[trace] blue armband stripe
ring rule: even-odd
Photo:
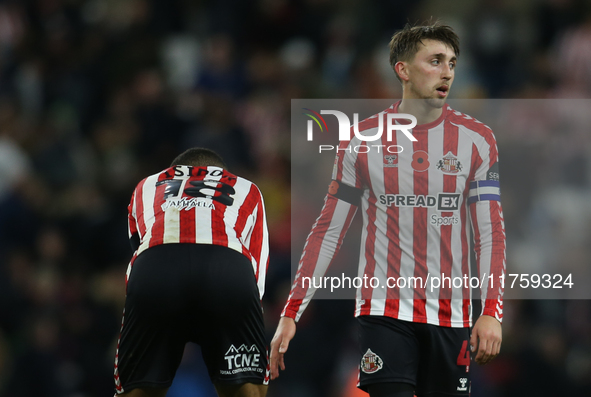
[[[471,204],[478,201],[500,201],[500,195],[496,194],[483,194],[481,195],[475,195],[468,198],[468,204]]]
[[[496,187],[500,188],[500,183],[499,181],[491,180],[481,180],[479,181],[474,181],[470,182],[470,189],[473,189],[479,187]]]

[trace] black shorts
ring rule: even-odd
[[[441,393],[453,396],[468,396],[470,392],[470,375],[469,371],[470,359],[469,341],[470,329],[443,327],[428,324],[409,322],[382,316],[358,316],[361,356],[359,375],[359,387],[366,392],[369,384],[397,382],[413,384],[417,396],[426,396],[432,393]]]
[[[115,363],[115,381],[117,394],[139,387],[169,387],[180,364],[186,342],[199,343],[211,379],[213,383],[236,384],[248,383],[268,384],[268,355],[265,339],[262,309],[252,265],[244,255],[227,247],[211,245],[185,244],[165,244],[147,249],[136,258],[129,278],[122,326]]]

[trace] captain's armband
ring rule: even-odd
[[[339,199],[358,207],[360,204],[363,191],[362,189],[356,188],[343,183],[333,179],[329,185],[328,192],[331,195]]]

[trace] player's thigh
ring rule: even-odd
[[[421,329],[418,333],[421,346],[421,363],[419,369],[417,389],[417,396],[436,396],[440,395],[453,396],[470,396],[470,359],[469,340],[470,332],[469,328],[458,328],[442,327],[426,324],[421,324],[416,327]]]
[[[166,388],[170,386],[181,360],[188,334],[181,327],[183,316],[183,298],[179,293],[178,280],[183,278],[182,269],[171,264],[182,263],[183,259],[173,245],[150,248],[137,257],[130,274],[120,336],[115,361],[115,385],[118,393],[130,392],[138,388]]]
[[[231,385],[217,384],[215,385],[216,391],[219,397],[265,397],[267,393],[268,386],[260,384],[245,383],[240,385]]]
[[[200,345],[210,378],[215,385],[239,386],[249,383],[257,385],[268,385],[268,358],[262,309],[258,288],[250,260],[236,251],[223,247],[212,247],[204,256],[212,256],[207,260],[214,264],[203,277],[209,280],[205,297],[196,298],[196,305],[200,306],[199,315],[192,320],[195,332],[192,336],[192,340]]]
[[[369,391],[369,385],[387,383],[401,383],[416,386],[419,363],[419,346],[412,327],[412,323],[381,316],[361,316],[357,318],[358,323],[360,352],[359,387],[365,391]]]

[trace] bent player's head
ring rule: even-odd
[[[447,97],[454,78],[454,70],[459,52],[459,38],[450,26],[444,25],[436,22],[429,25],[421,26],[412,26],[407,24],[403,29],[395,33],[390,42],[390,63],[403,87],[403,98],[414,99],[426,99],[431,106],[442,107]]]
[[[217,166],[226,169],[228,169],[220,155],[209,149],[197,147],[187,150],[175,158],[171,164],[171,166],[179,165],[183,165],[199,167],[212,166]]]

